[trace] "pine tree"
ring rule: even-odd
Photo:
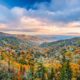
[[[54,74],[54,70],[55,69],[51,68],[51,73],[47,75],[49,76],[48,79],[49,80],[53,80],[55,78]]]
[[[63,56],[62,62],[62,66],[61,73],[60,80],[71,80],[72,72],[70,68],[69,62],[71,62],[65,58],[65,54],[66,50],[63,50],[62,56]]]
[[[36,77],[41,79],[42,80],[46,80],[45,77],[45,71],[46,73],[45,68],[42,64],[43,63],[40,63],[38,69],[36,76],[37,75]]]

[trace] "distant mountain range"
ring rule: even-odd
[[[0,46],[3,47],[9,47],[17,49],[25,49],[29,47],[31,47],[35,45],[38,45],[31,41],[32,40],[33,40],[34,39],[30,37],[29,39],[27,36],[21,35],[14,35],[0,32]],[[37,39],[36,37],[35,40]],[[30,40],[30,39],[31,39],[31,40]]]
[[[33,36],[25,35],[16,35],[8,34],[0,32],[0,47],[3,48],[3,47],[6,48],[10,48],[17,51],[31,49],[33,52],[36,58],[37,57],[43,56],[46,57],[44,55],[46,54],[50,57],[52,57],[57,54],[59,55],[61,52],[59,52],[63,49],[69,47],[67,46],[73,47],[71,46],[80,47],[80,37],[70,38],[72,39],[68,39],[56,40],[58,41],[54,40],[56,37],[47,35],[46,36],[42,35]]]
[[[13,36],[19,39],[24,40],[30,41],[38,43],[47,42],[52,42],[61,40],[73,38],[73,36],[69,36],[59,35],[32,35],[18,34],[11,34],[0,32],[0,38],[5,37],[12,37]]]
[[[72,39],[68,39],[66,38],[70,38],[72,37],[67,36],[67,37],[62,36],[64,37],[60,36],[62,37],[59,36],[45,35],[34,35],[36,36],[28,35],[17,35],[16,33],[16,35],[4,33],[0,32],[0,45],[1,45],[5,44],[3,45],[10,44],[16,46],[17,45],[19,47],[24,46],[28,47],[26,46],[32,46],[36,45],[37,47],[41,42],[41,45],[39,46],[44,47],[56,47],[61,46],[59,47],[72,45],[76,46],[80,46],[80,37],[73,38],[73,36]],[[61,39],[62,38],[62,41]]]
[[[19,34],[21,35],[15,34],[9,34],[1,32],[0,33],[0,38],[5,38],[9,37],[7,38],[14,37],[21,40],[26,41],[30,41],[34,42],[37,41],[35,42],[42,41],[43,41],[40,37],[36,36],[27,35]]]
[[[80,46],[80,37],[74,37],[76,38],[66,39],[53,42],[46,42],[40,45],[43,47],[59,47],[72,46]]]

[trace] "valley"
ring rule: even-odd
[[[0,33],[0,80],[55,80],[80,80],[80,38],[78,37],[73,38],[69,39],[62,40],[51,42],[44,42],[40,44],[41,43],[37,43],[37,41],[41,41],[42,39],[35,37],[31,36],[17,35],[12,35],[4,33]]]

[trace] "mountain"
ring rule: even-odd
[[[44,42],[53,42],[62,40],[74,38],[74,36],[62,35],[36,35],[36,37],[38,37],[44,40]]]
[[[0,46],[12,46],[16,48],[20,48],[25,49],[29,47],[38,46],[42,48],[45,47],[51,47],[55,48],[59,47],[72,46],[80,46],[80,37],[79,37],[68,39],[63,40],[53,41],[56,37],[56,36],[42,35],[30,36],[32,35],[23,35],[19,34],[21,35],[14,34],[16,35],[4,33],[0,32]]]
[[[40,45],[42,47],[59,47],[72,46],[80,46],[80,37],[76,37],[74,38],[68,39],[56,41],[54,42],[46,42]]]
[[[6,37],[10,37],[14,35],[11,34],[0,32],[0,38]]]
[[[4,33],[0,32],[0,46],[2,47],[6,47],[15,48],[16,50],[19,49],[25,49],[29,47],[31,47],[35,45],[38,45],[32,42],[28,39],[26,39],[23,37],[21,37],[21,38],[15,35]]]
[[[25,41],[30,41],[38,44],[39,43],[43,42],[44,40],[41,38],[37,36],[27,35],[19,34],[21,35],[13,35],[17,38]]]
[[[69,36],[59,35],[32,35],[18,34],[9,34],[0,32],[0,38],[5,37],[9,37],[13,36],[17,38],[25,41],[29,41],[34,42],[38,44],[39,42],[39,44],[45,42],[52,42],[61,40],[73,38],[73,36]]]
[[[29,49],[30,53],[33,53],[36,58],[43,57],[45,57],[47,55],[49,57],[53,57],[57,55],[60,55],[61,54],[61,50],[65,48],[65,49],[70,46],[70,47],[75,46],[76,47],[80,47],[80,37],[73,38],[69,39],[61,40],[51,42],[49,41],[45,41],[50,39],[52,39],[50,38],[54,39],[54,36],[43,36],[45,35],[41,36],[39,35],[35,36],[23,35],[15,35],[3,33],[0,32],[0,47],[4,49],[5,48],[10,48],[16,51],[18,51],[25,50],[25,51]]]

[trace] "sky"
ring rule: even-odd
[[[18,34],[35,35],[52,35],[56,36],[54,35],[69,36],[80,36],[80,0],[0,0],[0,31],[3,32],[14,34]]]

